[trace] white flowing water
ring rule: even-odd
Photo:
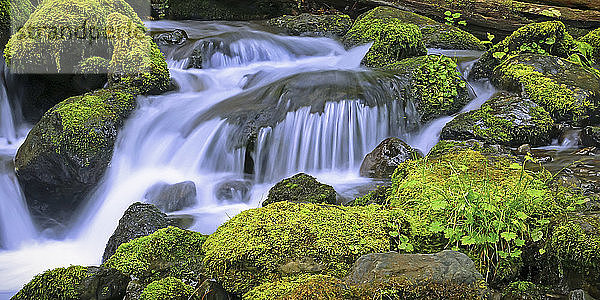
[[[138,107],[119,134],[111,164],[99,186],[80,213],[78,224],[65,241],[33,241],[17,250],[0,252],[0,291],[16,291],[35,274],[48,269],[72,264],[99,265],[105,244],[126,208],[135,201],[144,201],[145,191],[158,182],[175,183],[193,180],[197,190],[197,205],[173,214],[192,214],[196,221],[191,229],[210,234],[226,220],[243,210],[258,207],[275,181],[302,171],[315,175],[319,180],[333,185],[339,193],[352,193],[358,186],[369,184],[371,180],[359,177],[358,170],[363,157],[388,136],[409,137],[409,142],[426,152],[436,142],[442,127],[451,117],[435,120],[416,134],[407,133],[413,113],[411,106],[401,107],[395,100],[383,105],[366,105],[382,99],[318,99],[324,103],[312,103],[293,109],[295,100],[286,95],[276,96],[278,111],[273,112],[273,118],[280,117],[273,126],[264,127],[257,132],[254,149],[251,153],[253,175],[244,174],[248,156],[246,145],[234,145],[233,138],[243,130],[234,122],[210,114],[218,105],[229,111],[260,107],[263,98],[249,104],[231,99],[261,91],[282,80],[301,86],[300,90],[312,90],[311,82],[298,82],[296,75],[330,72],[329,78],[344,78],[346,73],[363,75],[366,71],[359,66],[370,44],[346,51],[338,42],[331,39],[284,37],[256,31],[250,28],[223,25],[208,30],[220,40],[207,43],[203,55],[204,69],[181,69],[187,62],[175,59],[175,53],[168,54],[171,73],[180,88],[176,92],[138,99]],[[215,195],[222,183],[250,180],[253,184],[247,195],[228,200],[219,200]],[[478,107],[491,92],[483,88],[479,92],[475,86],[476,97],[471,109]],[[194,27],[199,23],[177,23],[177,27],[199,35],[207,33]],[[166,28],[175,22],[156,22],[148,25]],[[364,98],[377,98],[379,94],[365,93]]]

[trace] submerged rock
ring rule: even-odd
[[[337,203],[335,190],[329,185],[323,184],[319,182],[313,177],[304,173],[300,173],[289,178],[282,180],[270,189],[267,199],[262,204],[264,207],[272,203],[283,201],[296,202],[296,203],[335,204]]]
[[[563,122],[574,125],[588,124],[599,120],[598,113],[600,106],[600,76],[594,72],[570,61],[554,56],[534,54],[522,54],[507,59],[493,71],[492,81],[495,85],[502,89],[518,93],[524,98],[529,99],[545,109],[551,115],[555,122]]]
[[[536,146],[549,144],[551,140],[551,134],[554,122],[548,113],[540,106],[528,99],[523,99],[517,96],[508,94],[501,94],[490,99],[479,109],[459,115],[445,126],[441,133],[441,139],[450,140],[460,140],[477,139],[489,144],[499,144],[516,147],[522,144],[530,144]]]
[[[126,243],[137,238],[149,235],[159,229],[168,227],[171,223],[167,218],[168,217],[153,205],[149,204],[145,204],[137,202],[131,205],[125,212],[121,218],[117,227],[109,239],[105,248],[102,260],[104,262],[110,258],[121,244]]]
[[[371,284],[382,281],[399,280],[407,280],[414,284],[425,283],[433,283],[455,285],[480,285],[483,281],[483,277],[477,270],[472,260],[465,254],[455,251],[446,250],[433,254],[404,254],[396,252],[378,253],[367,254],[360,257],[355,263],[345,279],[347,283],[355,285],[362,284]],[[480,291],[482,295],[486,290],[484,285]]]
[[[149,188],[144,197],[148,203],[154,204],[162,211],[166,213],[171,212],[178,211],[196,204],[196,196],[197,198],[195,182],[189,181],[176,183],[177,184],[158,183]]]
[[[176,29],[176,30],[168,32],[161,33],[154,36],[153,37],[154,42],[160,47],[163,46],[183,45],[188,39],[188,35],[185,31],[180,29]]]
[[[252,187],[252,182],[247,180],[235,180],[231,181],[227,181],[219,184],[216,188],[216,198],[220,201],[248,202],[250,195],[250,191]]]
[[[352,26],[352,19],[347,15],[315,15],[304,13],[297,16],[287,15],[280,17],[271,19],[266,23],[271,26],[277,27],[283,30],[288,34],[294,36],[309,36],[318,37],[341,38]]]
[[[422,157],[422,155],[419,151],[415,150],[403,141],[397,138],[392,137],[384,140],[371,152],[367,154],[360,167],[360,175],[365,177],[376,178],[389,178],[397,167],[399,165],[403,162],[412,159]]]

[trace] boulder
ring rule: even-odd
[[[495,144],[487,144],[479,140],[470,139],[468,140],[440,140],[430,151],[426,156],[433,158],[437,157],[454,152],[460,152],[468,149],[476,151],[486,155],[491,155],[502,156],[500,155],[511,156],[511,149],[508,147]]]
[[[360,167],[360,175],[365,177],[376,178],[389,178],[400,164],[405,161],[416,158],[423,157],[419,151],[415,150],[403,141],[397,138],[392,137],[384,140],[371,152],[367,154]]]
[[[153,36],[154,41],[159,47],[164,46],[182,45],[188,40],[188,36],[186,32],[180,29],[176,29],[176,30],[168,32],[161,33]]]
[[[470,112],[460,114],[450,122],[446,124],[441,133],[441,139],[448,140],[462,140],[477,139],[489,144],[500,144],[515,147],[524,144],[530,144],[536,146],[550,144],[554,122],[548,113],[539,105],[528,99],[523,99],[515,95],[503,93],[494,97],[486,102],[481,108]]]
[[[171,212],[178,211],[196,204],[196,198],[197,196],[195,183],[191,181],[176,183],[177,184],[158,183],[149,188],[144,197],[148,203],[154,204],[157,207],[162,211],[166,213]]]
[[[361,255],[374,252],[390,251],[390,240],[386,227],[390,212],[377,205],[347,207],[319,204],[297,203],[284,201],[271,204],[265,207],[243,211],[218,228],[215,233],[209,236],[202,248],[205,254],[204,267],[210,277],[218,281],[229,292],[240,295],[261,284],[275,281],[279,278],[317,272],[324,275],[343,276],[350,268],[352,263]]]
[[[250,192],[252,188],[252,182],[247,180],[234,180],[220,183],[216,188],[216,198],[220,201],[247,202],[250,200]]]
[[[207,279],[202,282],[198,288],[198,294],[203,296],[203,300],[233,300],[234,298],[217,282],[213,280]]]
[[[573,125],[584,125],[596,122],[599,118],[598,113],[600,106],[600,75],[587,68],[567,60],[554,56],[535,54],[521,54],[507,59],[502,64],[495,68],[491,80],[498,88],[517,93],[523,98],[527,98],[545,109],[551,115],[555,122],[562,122]]]
[[[148,284],[141,294],[139,300],[169,299],[174,300],[186,300],[191,299],[195,293],[195,291],[193,287],[185,283],[181,280],[177,278],[173,277],[166,277]]]
[[[337,203],[337,198],[335,190],[330,186],[319,182],[313,177],[304,173],[300,173],[279,182],[269,190],[268,197],[262,204],[264,206],[277,202],[284,201],[294,202],[298,203],[333,204]]]
[[[373,44],[362,61],[364,65],[369,67],[380,68],[405,58],[424,55],[427,53],[419,27],[415,25],[406,23],[394,18],[390,18],[382,19],[365,16],[355,22],[351,29],[347,32],[343,39],[345,45],[349,47],[368,43],[372,42]]]
[[[396,19],[403,23],[418,25],[421,32],[424,45],[428,48],[455,49],[474,50],[478,50],[482,51],[486,49],[483,43],[477,38],[471,34],[457,27],[451,25],[440,23],[427,17],[414,13],[386,6],[381,6],[371,10],[363,15],[359,16],[359,20],[365,19],[370,20],[387,20]]]
[[[109,239],[105,248],[102,260],[104,262],[110,258],[121,244],[126,243],[137,238],[149,235],[159,229],[168,227],[171,223],[167,218],[168,217],[153,205],[149,204],[145,204],[137,202],[131,205],[125,212],[121,218],[117,227]]]
[[[403,279],[408,280],[415,284],[422,283],[439,283],[453,285],[480,285],[484,281],[483,277],[477,270],[472,260],[466,255],[456,251],[445,250],[438,253],[432,254],[404,254],[396,252],[378,253],[374,253],[363,255],[356,261],[346,277],[345,282],[355,285],[389,281],[393,279]],[[481,289],[482,294],[486,291],[485,284]]]
[[[600,147],[600,127],[596,126],[587,126],[582,130],[581,135],[581,141],[584,146],[591,147]]]
[[[304,13],[296,16],[290,15],[286,15],[276,18],[270,19],[267,23],[268,25],[279,28],[287,34],[294,36],[307,36],[318,37],[341,38],[352,26],[352,19],[347,15],[315,15]]]
[[[124,297],[128,285],[131,279],[126,275],[115,269],[110,269],[94,267],[88,267],[87,269],[88,274],[82,281],[80,285],[81,294],[79,299],[85,300],[108,299],[120,300]]]
[[[262,20],[286,14],[291,14],[294,10],[298,8],[298,4],[292,0],[252,0],[248,1],[242,0],[228,0],[224,1],[214,0],[170,0],[166,14],[168,19],[174,19],[178,20],[185,19],[208,20]]]

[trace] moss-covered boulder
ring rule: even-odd
[[[439,157],[453,152],[460,152],[468,149],[479,152],[485,155],[500,156],[510,156],[512,152],[510,148],[508,147],[495,144],[488,144],[482,141],[474,139],[469,139],[467,140],[440,140],[430,151],[427,155],[428,157],[433,158]]]
[[[254,288],[250,291],[243,295],[242,299],[247,300],[276,300],[291,299],[300,300],[323,299],[347,299],[347,288],[340,279],[326,275],[313,275],[305,274],[295,278],[285,278],[279,281],[265,283]]]
[[[293,0],[228,0],[224,1],[216,0],[169,0],[168,3],[167,15],[168,19],[224,20],[262,20],[287,14],[291,14],[298,9],[299,3]]]
[[[182,282],[180,279],[172,277],[168,277],[155,281],[149,284],[143,291],[139,299],[142,300],[181,300],[200,299],[201,294],[194,297],[194,288]]]
[[[0,3],[0,49],[3,49],[5,45],[8,41],[12,33],[17,31],[26,22],[30,15],[35,9],[30,0],[2,0]]]
[[[587,126],[582,130],[581,137],[581,141],[584,146],[595,147],[600,147],[600,127],[596,126]]]
[[[106,269],[94,267],[71,266],[66,268],[58,268],[50,270],[36,276],[28,283],[14,296],[10,299],[17,300],[28,300],[32,299],[47,300],[61,299],[68,300],[91,299],[97,299],[118,300],[123,299],[127,285],[129,281],[129,277],[114,269]]]
[[[261,284],[274,281],[284,277],[313,273],[336,276],[345,276],[354,261],[361,255],[368,253],[389,251],[391,246],[388,233],[386,229],[389,212],[376,205],[361,207],[350,207],[297,203],[283,201],[261,208],[244,211],[219,227],[215,233],[210,236],[203,245],[205,270],[227,290],[240,295]]]
[[[524,26],[515,31],[514,33],[497,44],[483,54],[478,62],[473,66],[473,70],[469,74],[470,78],[475,79],[490,77],[494,69],[512,56],[525,53],[544,54],[548,54],[559,57],[566,58],[579,51],[579,47],[573,38],[566,29],[563,23],[556,21],[548,21],[550,22],[535,23]]]
[[[518,93],[524,98],[529,99],[545,109],[556,122],[564,122],[576,125],[584,125],[598,120],[598,111],[600,107],[600,75],[588,68],[564,59],[554,56],[534,54],[522,54],[507,59],[493,71],[492,81],[495,85],[502,89]]]
[[[369,67],[382,67],[408,57],[425,55],[427,52],[422,39],[422,35],[418,26],[411,24],[404,23],[398,19],[383,19],[367,17],[365,16],[355,22],[351,29],[347,32],[343,39],[346,46],[353,46],[373,42],[373,44],[363,60],[363,64]]]
[[[509,283],[502,291],[502,299],[507,300],[513,300],[522,299],[527,300],[529,299],[534,300],[541,299],[545,299],[548,293],[548,289],[531,282],[525,281],[517,281]]]
[[[124,244],[120,245],[115,254],[108,259],[102,266],[116,269],[128,275],[135,277],[143,284],[147,284],[152,282],[169,276],[192,282],[198,282],[201,272],[203,255],[202,246],[206,237],[199,233],[185,230],[174,227],[168,227],[158,230],[150,235],[136,239]]]
[[[473,258],[479,271],[488,278],[488,283],[495,283],[515,278],[520,272],[523,252],[530,247],[537,250],[535,245],[544,244],[548,239],[546,233],[552,220],[565,215],[569,205],[573,205],[578,198],[574,196],[568,196],[548,185],[551,175],[548,171],[532,172],[526,171],[523,166],[508,159],[495,156],[488,157],[471,150],[463,150],[443,155],[435,159],[424,159],[405,162],[397,170],[393,177],[389,200],[390,205],[399,216],[409,224],[409,229],[404,233],[398,232],[398,249],[421,253],[435,252],[447,247],[460,250]]]
[[[467,84],[457,69],[456,63],[451,59],[444,56],[429,55],[405,59],[385,66],[385,69],[397,71],[396,75],[406,79],[409,83],[406,89],[406,94],[419,113],[422,122],[426,122],[441,116],[451,115],[461,110],[470,100]]]
[[[265,206],[272,203],[283,201],[287,201],[299,203],[332,204],[336,204],[337,195],[334,189],[329,185],[323,184],[319,182],[313,177],[304,173],[300,173],[279,182],[269,190],[268,197],[261,205]]]
[[[298,36],[307,36],[320,37],[339,38],[345,35],[346,33],[352,26],[353,20],[347,15],[316,15],[305,13],[296,16],[290,15],[286,15],[276,18],[270,19],[267,23],[268,25],[279,28],[289,35]]]
[[[600,296],[600,215],[596,214],[581,214],[571,216],[565,221],[557,225],[552,231],[549,246],[549,253],[558,259],[561,269],[570,289],[583,289],[587,291],[594,297]]]
[[[588,43],[592,48],[592,57],[597,65],[600,65],[600,28],[597,29],[590,32],[580,39],[580,41]]]
[[[420,152],[398,138],[391,137],[382,141],[373,151],[366,155],[360,167],[360,175],[362,176],[374,178],[389,178],[399,164],[410,159],[422,157]]]
[[[477,139],[489,144],[501,144],[509,146],[518,146],[522,144],[545,145],[550,143],[554,123],[549,113],[532,101],[508,94],[501,94],[490,99],[479,109],[459,115],[444,127],[441,134],[441,139],[452,140],[460,140]]]
[[[429,18],[412,12],[404,11],[392,7],[382,6],[373,9],[359,17],[359,19],[376,20],[389,20],[396,19],[404,23],[417,25],[421,31],[424,45],[428,48],[454,49],[477,50],[486,50],[485,46],[479,39],[468,32],[454,26],[440,23]]]

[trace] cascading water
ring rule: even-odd
[[[194,214],[196,222],[191,229],[208,234],[230,217],[245,209],[258,207],[272,183],[303,170],[309,172],[342,192],[371,181],[358,176],[358,168],[364,156],[388,136],[408,137],[415,146],[424,140],[435,141],[446,119],[439,119],[421,130],[415,110],[410,104],[390,100],[390,77],[360,68],[360,63],[370,44],[346,51],[338,42],[330,39],[286,37],[256,31],[250,27],[187,22],[162,22],[149,23],[150,28],[182,28],[193,38],[209,35],[209,39],[191,43],[194,47],[203,42],[203,69],[182,69],[181,51],[189,51],[190,47],[183,47],[178,51],[166,51],[172,75],[179,86],[178,91],[163,95],[139,98],[137,111],[132,115],[119,135],[110,167],[101,183],[81,212],[76,227],[66,241],[38,241],[19,250],[0,252],[0,290],[15,291],[35,274],[50,268],[72,264],[93,265],[99,263],[105,244],[125,209],[134,202],[143,200],[147,190],[158,182],[174,183],[191,180],[195,183],[198,197],[195,206],[173,214]],[[251,189],[234,191],[235,197],[225,199],[216,196],[225,183],[250,181]],[[484,90],[473,107],[490,95]],[[430,144],[423,144],[421,150],[428,150]],[[421,133],[409,135],[412,130]],[[206,31],[197,27],[208,26]]]

